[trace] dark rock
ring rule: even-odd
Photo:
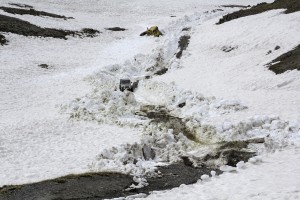
[[[176,54],[176,58],[179,59],[182,57],[182,54],[184,50],[186,50],[189,44],[190,40],[190,36],[188,35],[183,35],[185,36],[181,36],[178,42],[179,52]]]
[[[191,27],[186,27],[181,30],[183,31],[190,31],[191,29]]]
[[[156,75],[161,75],[165,74],[168,70],[168,68],[163,68],[159,70],[154,73]]]
[[[102,32],[99,31],[94,29],[89,28],[85,28],[81,30],[82,31],[78,33],[81,34],[86,37],[91,37],[91,38],[95,37]]]
[[[106,30],[113,31],[124,31],[128,29],[117,27],[113,27],[111,28],[105,28]]]
[[[297,46],[297,47],[290,51],[286,53],[285,53],[274,60],[271,63],[267,64],[268,68],[276,74],[280,74],[285,72],[289,70],[300,70],[300,45]],[[276,64],[273,64],[274,63]]]
[[[183,108],[186,104],[186,102],[185,102],[178,104],[178,107]]]
[[[280,49],[280,45],[279,47],[278,45],[273,49],[276,50]]]
[[[169,16],[173,18],[173,17],[177,17],[173,15]]]
[[[67,36],[76,36],[76,35],[80,37],[94,37],[100,32],[96,30],[92,29],[82,29],[82,31],[76,31],[64,30],[48,28],[43,28],[32,24],[26,21],[16,18],[3,15],[0,14],[0,32],[8,32],[21,35],[28,36],[49,37],[57,38],[62,39],[67,39]]]
[[[224,46],[220,49],[223,51],[227,53],[233,51],[231,50],[237,49],[237,46],[234,47],[230,46]]]
[[[269,50],[266,55],[268,55],[272,53],[272,52],[273,51]]]
[[[232,20],[247,16],[259,14],[266,11],[277,9],[287,9],[284,11],[286,14],[295,12],[300,11],[300,1],[298,0],[276,0],[272,3],[261,3],[248,9],[242,10],[237,11],[226,15],[221,18],[217,24],[221,24]]]
[[[44,69],[49,69],[49,65],[45,64],[42,64],[38,65],[38,66]]]
[[[40,16],[44,16],[56,18],[69,19],[71,18],[65,17],[67,16],[59,15],[42,11],[38,11],[32,8],[28,9],[15,8],[7,7],[0,7],[0,9],[1,9],[6,12],[12,14],[27,15]]]
[[[9,40],[6,40],[5,36],[0,34],[0,44],[1,46],[6,45],[7,45],[8,41]]]

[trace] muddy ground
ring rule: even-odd
[[[30,184],[14,186],[7,186],[0,188],[0,200],[14,200],[19,199],[34,200],[41,199],[46,200],[61,199],[59,200],[68,199],[84,199],[97,200],[101,199],[122,197],[142,193],[149,194],[150,191],[165,190],[180,186],[182,184],[191,184],[197,182],[203,174],[209,174],[211,170],[207,168],[195,168],[187,166],[182,163],[179,163],[168,166],[158,168],[161,173],[159,177],[148,178],[149,186],[138,189],[125,190],[134,183],[132,176],[114,173],[95,173],[76,175],[72,175],[42,182]],[[218,175],[221,171],[217,171]]]
[[[101,33],[99,31],[92,29],[84,29],[80,31],[76,31],[64,30],[48,28],[42,28],[20,19],[3,15],[0,14],[0,32],[8,32],[20,35],[28,36],[49,37],[63,39],[67,39],[67,36],[72,36],[89,37],[93,37],[99,33]]]
[[[280,74],[285,72],[289,70],[300,70],[300,46],[299,44],[296,48],[280,56],[271,62],[268,66],[270,70],[277,74]],[[276,63],[274,64],[271,63]]]
[[[298,0],[275,0],[275,2],[271,3],[261,3],[248,9],[242,10],[237,11],[226,15],[221,18],[217,24],[221,24],[229,21],[243,17],[258,14],[267,11],[277,9],[285,9],[287,10],[283,13],[287,13],[286,14],[295,12],[300,11],[300,1]]]
[[[70,17],[62,16],[64,15],[59,15],[42,11],[38,11],[32,8],[28,9],[15,8],[7,7],[3,7],[3,5],[0,9],[8,13],[12,14],[27,15],[40,16],[44,16],[56,18],[69,19],[70,19]]]

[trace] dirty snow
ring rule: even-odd
[[[76,18],[65,20],[25,15],[13,15],[0,11],[1,14],[17,17],[43,27],[70,29],[93,28],[102,32],[97,38],[81,38],[71,37],[67,40],[27,37],[6,33],[1,33],[10,41],[9,45],[0,48],[0,76],[1,80],[0,115],[0,185],[34,182],[73,173],[93,171],[116,171],[134,175],[134,179],[139,184],[131,187],[141,187],[147,185],[144,176],[155,176],[156,166],[180,160],[180,156],[191,156],[200,157],[213,150],[209,146],[222,141],[244,140],[265,137],[265,145],[251,145],[259,155],[245,163],[241,162],[235,167],[226,166],[220,159],[214,164],[227,173],[217,176],[213,170],[210,175],[203,175],[197,184],[177,188],[163,192],[155,192],[146,198],[153,199],[298,199],[300,183],[296,178],[299,170],[300,120],[299,71],[293,71],[274,76],[264,65],[299,44],[299,12],[286,15],[280,9],[232,21],[218,26],[214,25],[222,15],[237,10],[237,8],[225,8],[221,11],[212,11],[224,4],[242,4],[236,0],[217,0],[212,2],[191,0],[185,1],[146,1],[136,0],[98,1],[94,0],[74,2],[68,0],[64,2],[25,0],[20,3],[32,5],[37,9]],[[142,108],[150,105],[157,109],[165,109],[171,115],[180,119],[195,137],[194,142],[181,133],[175,134],[172,128],[154,124],[142,114]],[[134,93],[118,91],[118,82],[121,77],[139,81],[139,87]],[[191,36],[190,44],[180,60],[175,58],[179,37],[186,34]],[[139,37],[139,33],[152,25],[158,25],[164,34],[161,38]],[[129,30],[122,32],[111,32],[104,29],[119,26]],[[165,75],[154,76],[156,71],[165,67],[169,69]],[[48,71],[37,66],[44,63],[50,65]],[[243,1],[244,5],[260,3],[262,1]],[[268,50],[273,50],[278,44],[281,48],[267,55]],[[10,1],[3,0],[0,4],[6,6]],[[233,48],[232,52],[225,52],[221,49]],[[149,74],[152,79],[143,79]],[[187,31],[181,31],[187,27],[192,27]]]

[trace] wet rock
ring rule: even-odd
[[[176,58],[179,59],[183,56],[182,55],[183,51],[187,49],[188,46],[190,41],[190,36],[188,35],[183,35],[185,36],[181,36],[178,42],[178,44],[179,52],[176,54]]]
[[[0,9],[4,11],[5,12],[12,14],[26,15],[41,16],[45,16],[55,18],[70,19],[70,17],[62,16],[64,15],[59,15],[42,11],[38,11],[32,8],[28,9],[15,8],[7,7],[0,7]],[[29,7],[24,7],[27,8]]]
[[[105,28],[106,30],[113,31],[124,31],[128,29],[117,27],[113,27],[111,28]]]
[[[24,199],[28,200],[41,199],[45,200],[62,199],[108,199],[122,197],[142,193],[148,194],[152,191],[164,190],[171,189],[175,187],[178,187],[183,184],[191,184],[195,183],[205,174],[210,174],[212,169],[204,167],[200,168],[194,168],[181,163],[175,163],[168,166],[158,167],[160,175],[156,177],[147,177],[148,186],[127,190],[133,183],[133,176],[115,173],[92,173],[75,175],[71,175],[55,179],[43,181],[41,182],[16,186],[5,186],[0,189],[0,200],[9,200]],[[216,174],[223,173],[219,170],[216,170]]]

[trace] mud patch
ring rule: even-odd
[[[15,8],[7,7],[0,7],[0,9],[8,13],[13,14],[26,15],[41,16],[45,16],[55,18],[69,19],[73,19],[72,17],[68,17],[61,15],[59,15],[42,11],[38,11],[32,8],[28,9]]]
[[[289,70],[300,70],[300,46],[299,44],[296,48],[280,56],[267,65],[269,69],[275,73],[276,74],[280,74],[285,72]]]
[[[178,42],[178,44],[179,52],[176,54],[176,58],[179,59],[182,57],[182,54],[185,49],[186,51],[187,46],[188,47],[190,40],[190,36],[188,35],[183,35],[185,36],[181,36]]]
[[[3,15],[0,14],[0,31],[4,32],[8,32],[20,35],[28,36],[49,37],[57,38],[62,39],[68,39],[65,37],[69,36],[90,37],[94,37],[96,33],[100,33],[99,31],[91,29],[84,29],[80,31],[61,30],[57,29],[47,28],[42,28],[32,24],[26,21],[16,18]]]
[[[6,40],[5,36],[0,34],[0,44],[1,46],[6,45],[7,45],[8,41],[9,40]]]
[[[275,2],[271,3],[263,3],[257,4],[257,5],[245,10],[239,10],[239,11],[228,14],[222,17],[217,24],[221,24],[232,20],[247,16],[259,14],[266,11],[277,9],[285,9],[287,10],[283,13],[287,13],[286,14],[295,12],[300,11],[300,1],[298,0],[276,0]]]
[[[127,30],[127,29],[119,27],[114,27],[110,28],[105,28],[105,30],[114,31],[118,32],[119,31],[123,31]]]

